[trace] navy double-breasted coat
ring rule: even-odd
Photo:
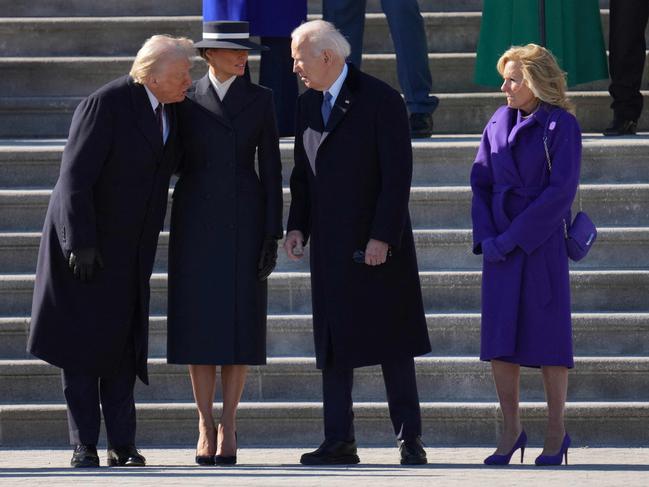
[[[258,281],[257,270],[263,240],[267,237],[281,238],[283,204],[279,145],[271,91],[238,76],[221,102],[206,75],[188,92],[188,99],[178,107],[179,126],[185,151],[180,176],[173,193],[169,258],[168,347],[167,358],[170,363],[209,364],[263,364],[266,360],[267,281]],[[258,175],[255,169],[255,155],[258,160]]]
[[[308,90],[299,98],[297,119],[294,169],[291,176],[291,204],[287,230],[301,230],[310,245],[313,321],[317,368],[328,366],[355,367],[381,363],[394,359],[421,355],[430,351],[408,205],[412,172],[412,152],[406,108],[400,94],[386,84],[348,65],[349,70],[325,128],[321,114],[322,92]],[[370,237],[385,242],[392,246],[392,256],[381,266],[370,266],[352,261],[354,250],[364,250]]]
[[[165,145],[145,89],[127,76],[110,82],[84,100],[75,110],[67,143],[64,150],[59,178],[51,196],[44,225],[37,265],[28,350],[36,356],[61,368],[99,375],[109,374],[120,364],[129,339],[134,341],[137,373],[143,382],[148,382],[147,368],[149,302],[149,280],[152,272],[158,237],[163,225],[168,199],[169,180],[180,157],[174,104],[166,105],[165,109],[170,131]],[[89,283],[76,280],[68,266],[69,252],[90,247],[98,248],[105,264]]]

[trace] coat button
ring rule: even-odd
[[[235,225],[233,224],[229,224],[228,227],[230,230],[234,230],[235,229]]]

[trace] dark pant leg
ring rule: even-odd
[[[361,67],[365,16],[366,0],[323,0],[323,19],[334,24],[337,29],[346,37],[351,46],[351,54],[348,60],[359,68]]]
[[[261,37],[261,43],[271,49],[261,52],[259,84],[272,89],[274,100],[278,131],[281,137],[291,136],[295,135],[295,114],[298,91],[297,77],[293,71],[293,62],[291,56],[291,37]]]
[[[67,411],[70,445],[80,444],[97,445],[100,429],[99,380],[98,376],[74,372],[62,369],[62,386],[67,405]]]
[[[108,447],[120,447],[135,444],[136,420],[136,414],[133,390],[136,378],[135,355],[134,348],[130,340],[119,367],[113,375],[100,377],[100,389],[102,409],[106,427]]]
[[[408,358],[388,362],[381,365],[385,384],[390,415],[397,439],[411,439],[421,436],[421,414],[417,388],[415,367],[413,358]]]
[[[325,439],[330,440],[350,441],[355,439],[353,423],[354,416],[353,411],[352,391],[353,383],[353,369],[330,367],[326,367],[322,370],[323,386],[323,399]]]
[[[394,45],[396,54],[398,79],[410,113],[432,113],[436,108],[439,102],[438,98],[430,95],[432,87],[432,80],[428,60],[428,48],[424,23],[416,0],[382,0],[382,7],[386,15]]]
[[[632,120],[637,121],[640,116],[643,106],[643,100],[640,89],[646,54],[645,30],[649,16],[649,2],[645,0],[611,0],[610,5],[609,68],[611,79],[609,91],[613,99],[611,106],[617,119]]]

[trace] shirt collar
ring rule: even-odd
[[[222,100],[225,96],[229,88],[236,78],[236,75],[234,75],[225,81],[221,83],[216,76],[214,76],[211,70],[208,70],[208,76],[212,84],[220,98]]]
[[[348,67],[345,63],[344,66],[339,76],[330,87],[330,88],[324,91],[331,93],[331,106],[333,107],[338,96],[342,88],[344,82],[348,73]]]
[[[155,111],[157,107],[160,103],[159,101],[152,92],[146,85],[143,85],[145,89],[147,94],[153,110]]]

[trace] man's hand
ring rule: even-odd
[[[287,233],[286,238],[283,245],[289,259],[293,261],[299,261],[303,256],[304,252],[303,245],[303,241],[304,241],[302,232],[298,230],[292,230]]]
[[[258,279],[262,281],[266,280],[276,266],[278,245],[277,240],[273,237],[266,237],[262,246],[258,267]]]
[[[103,261],[98,251],[94,248],[85,248],[70,252],[69,263],[69,268],[73,271],[75,278],[85,282],[90,281],[94,275],[95,265],[99,266],[102,270],[104,267]]]
[[[374,239],[370,239],[366,247],[365,252],[365,264],[372,266],[380,265],[386,262],[389,246],[387,243]]]

